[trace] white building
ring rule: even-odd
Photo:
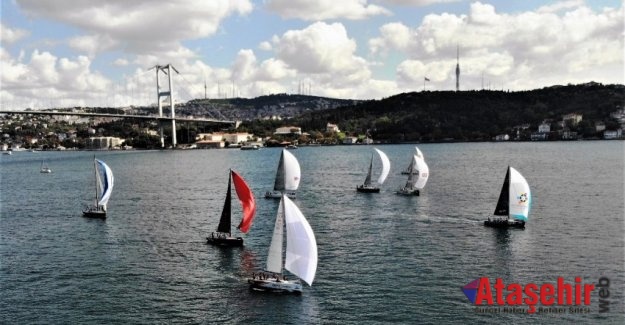
[[[622,129],[618,129],[616,130],[608,130],[604,131],[604,139],[618,139],[622,137]]]
[[[122,139],[115,137],[90,137],[87,142],[87,147],[91,149],[106,149],[120,147],[120,146],[123,141]]]
[[[326,133],[327,132],[339,133],[340,131],[338,125],[330,123],[327,123],[326,129]]]
[[[542,122],[538,127],[538,132],[541,133],[549,133],[550,131],[550,124],[545,122]]]
[[[344,144],[353,144],[357,143],[358,138],[356,137],[351,137],[347,136],[349,137],[345,137],[342,142]]]
[[[292,135],[290,134],[301,135],[302,133],[301,129],[300,127],[292,126],[286,126],[277,128],[274,134],[277,135]]]
[[[573,126],[576,126],[582,119],[582,114],[572,113],[570,114],[564,115],[562,119],[565,125],[568,123],[569,124]]]

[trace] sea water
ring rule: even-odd
[[[232,323],[285,324],[333,323],[341,324],[394,323],[624,323],[624,265],[623,142],[615,141],[418,144],[430,168],[429,182],[418,198],[395,195],[407,178],[399,172],[408,167],[415,145],[377,145],[391,158],[391,173],[378,194],[356,193],[356,186],[364,182],[373,146],[304,147],[291,151],[301,163],[302,177],[296,202],[315,232],[320,257],[313,287],[305,286],[301,296],[263,294],[250,291],[245,277],[264,268],[279,201],[262,198],[265,191],[272,189],[281,148],[264,148],[258,151],[222,150],[91,152],[22,152],[0,156],[0,323],[147,323]],[[548,312],[527,314],[527,306],[477,306],[469,301],[460,288],[481,277],[517,284],[555,284],[558,276],[573,284],[577,276],[585,283],[597,283],[601,277],[610,279],[609,298],[600,298],[598,288],[592,293],[590,305],[572,306],[537,306]],[[257,214],[250,232],[244,235],[246,247],[227,249],[205,245],[205,237],[217,228],[231,167],[247,181],[256,196]],[[529,182],[532,192],[532,205],[526,230],[500,230],[483,227],[482,222],[493,213],[508,165],[517,169]],[[83,207],[94,201],[93,154],[111,167],[116,178],[106,221],[82,218]],[[240,221],[240,204],[233,200],[233,227]],[[54,171],[50,175],[38,172],[42,159]],[[374,180],[381,170],[379,159],[374,155]],[[609,302],[609,311],[600,312],[599,299]]]

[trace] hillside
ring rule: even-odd
[[[462,91],[458,92],[446,91],[404,93],[384,99],[368,101],[336,109],[305,113],[292,121],[306,130],[324,130],[327,122],[338,123],[340,129],[348,133],[363,134],[369,129],[374,139],[393,142],[410,141],[471,141],[490,140],[496,135],[504,133],[513,134],[518,126],[522,137],[529,138],[529,134],[544,120],[560,121],[565,114],[574,113],[583,114],[583,120],[578,125],[569,127],[584,137],[596,137],[595,122],[604,122],[607,129],[616,129],[620,126],[616,120],[610,117],[611,113],[623,107],[625,102],[625,85],[603,85],[596,83],[588,83],[579,85],[555,86],[535,90],[515,92],[493,91]]]

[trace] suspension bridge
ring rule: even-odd
[[[141,115],[121,114],[99,113],[73,112],[45,111],[36,111],[30,110],[26,111],[6,110],[0,110],[0,114],[46,115],[76,116],[85,117],[103,117],[129,119],[136,119],[158,121],[161,147],[165,148],[163,128],[165,124],[171,124],[172,132],[172,146],[174,149],[177,145],[176,130],[176,122],[189,122],[213,124],[233,126],[237,127],[237,121],[214,119],[216,118],[192,117],[175,117],[175,107],[173,95],[173,87],[172,72],[179,72],[170,64],[162,66],[158,64],[149,70],[156,70],[156,82],[158,110],[158,115]],[[170,108],[170,116],[163,116],[163,103],[161,98],[168,99],[168,105]],[[163,75],[167,77],[167,89],[161,90],[161,78]]]

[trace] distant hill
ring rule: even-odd
[[[489,140],[499,134],[507,133],[512,135],[517,125],[522,132],[522,136],[528,139],[531,131],[536,131],[538,125],[544,120],[551,120],[556,127],[556,122],[562,120],[563,115],[571,113],[583,114],[583,120],[578,125],[569,127],[584,137],[598,136],[594,126],[596,122],[604,122],[608,130],[620,127],[617,121],[610,117],[610,113],[625,106],[625,85],[604,85],[592,82],[587,84],[560,86],[555,86],[529,91],[508,92],[502,91],[433,91],[404,93],[380,100],[372,100],[331,110],[308,112],[296,118],[292,122],[299,125],[305,130],[324,130],[327,122],[338,123],[341,130],[348,133],[363,134],[369,129],[374,139],[392,142],[411,141],[476,141]]]
[[[258,119],[279,118],[285,119],[297,117],[306,112],[333,109],[339,107],[357,104],[362,101],[314,96],[291,94],[274,94],[252,98],[206,99],[195,99],[176,107],[177,112],[190,115],[206,115],[221,119],[246,121]]]

